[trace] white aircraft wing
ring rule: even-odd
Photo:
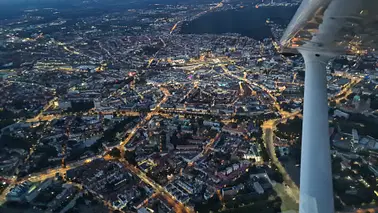
[[[295,50],[297,48],[325,49],[328,51],[345,52],[353,54],[363,53],[367,50],[375,50],[378,46],[378,0],[304,0],[298,9],[283,36],[280,43],[283,48],[283,52]]]

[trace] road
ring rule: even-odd
[[[336,102],[336,104],[339,104],[341,100],[346,99],[349,95],[353,93],[352,88],[356,85],[362,80],[358,78],[351,78],[351,82],[350,82],[336,95],[332,98],[329,100],[332,100]]]
[[[129,164],[126,160],[121,158],[120,160],[125,166],[128,169],[141,179],[143,182],[149,185],[157,192],[161,193],[161,196],[171,205],[172,205],[176,213],[186,213],[193,212],[193,211],[181,203],[172,196],[171,195],[166,189],[158,184],[150,178],[142,171],[138,168],[134,166]]]
[[[39,114],[33,118],[27,120],[27,122],[39,122],[44,117],[43,113],[48,109],[53,106],[55,101],[57,101],[57,99],[59,98],[55,97],[47,103],[43,108]],[[54,117],[53,115],[52,117]]]
[[[130,142],[132,138],[133,138],[140,128],[144,126],[154,115],[159,115],[159,111],[161,104],[165,103],[170,95],[169,91],[165,88],[161,87],[160,89],[164,94],[163,98],[150,113],[149,113],[133,128],[131,132],[126,139],[120,142],[118,148],[121,152],[121,156],[120,160],[124,165],[144,182],[152,187],[156,192],[160,192],[166,201],[172,205],[176,213],[182,213],[193,212],[193,211],[178,201],[166,191],[164,187],[161,186],[147,176],[146,174],[136,167],[129,164],[125,159],[125,145]]]
[[[283,115],[287,113],[281,109],[277,101],[276,97],[275,97],[271,94],[269,89],[268,89],[263,85],[258,84],[247,79],[236,75],[230,72],[226,66],[222,64],[220,66],[223,70],[225,73],[225,74],[238,80],[243,81],[249,85],[250,86],[254,86],[259,88],[268,94],[272,101],[274,108],[279,111],[281,115]]]
[[[178,201],[173,197],[161,186],[148,177],[142,171],[135,167],[129,164],[124,158],[125,150],[124,146],[129,143],[139,129],[144,125],[154,116],[159,114],[160,106],[167,101],[169,96],[171,95],[166,88],[160,87],[160,90],[163,92],[164,96],[162,99],[151,112],[146,115],[132,130],[128,137],[121,141],[118,147],[121,152],[121,158],[120,160],[124,165],[144,182],[149,185],[157,192],[161,193],[161,195],[166,201],[172,205],[175,212],[185,213],[188,212],[193,212],[192,210],[186,207]],[[85,159],[66,165],[66,167],[62,167],[52,168],[42,172],[31,174],[28,176],[17,181],[13,181],[3,192],[0,196],[0,202],[3,203],[5,202],[6,194],[17,184],[26,181],[31,181],[33,182],[42,181],[48,178],[54,177],[58,173],[64,174],[68,170],[75,168],[99,158],[104,158],[106,153],[89,158]],[[43,115],[44,110],[50,108],[56,99],[53,99],[46,105],[41,113],[31,120],[29,122],[39,121]]]
[[[216,140],[217,141],[221,135],[221,134],[222,133],[218,132],[215,137],[211,139],[204,149],[202,153],[205,155],[209,153],[210,149],[214,147],[213,146]]]
[[[299,203],[299,188],[291,178],[276,156],[275,149],[273,141],[274,135],[274,131],[277,125],[282,122],[287,120],[288,118],[292,118],[300,114],[300,112],[289,113],[280,108],[279,104],[276,99],[264,85],[260,85],[245,78],[235,75],[229,71],[225,65],[219,65],[224,70],[225,74],[238,80],[243,81],[250,86],[254,86],[259,88],[268,94],[272,101],[274,107],[280,114],[282,118],[280,119],[275,119],[266,121],[262,126],[263,134],[263,138],[269,155],[272,162],[278,169],[281,174],[282,174],[284,181],[287,185],[286,192],[295,202]]]
[[[0,206],[5,202],[6,198],[6,196],[13,187],[17,184],[19,184],[25,181],[37,182],[42,181],[48,178],[54,177],[57,173],[63,174],[68,170],[78,167],[84,164],[103,157],[102,155],[97,155],[92,157],[80,160],[66,165],[65,169],[61,167],[51,168],[41,172],[29,174],[29,175],[25,177],[18,180],[16,178],[12,179],[12,181],[6,189],[1,193],[0,198]]]
[[[103,155],[97,155],[92,157],[83,159],[66,165],[64,168],[62,167],[51,168],[41,172],[31,174],[28,176],[17,181],[16,183],[19,183],[25,181],[31,181],[33,182],[42,181],[48,178],[53,177],[57,174],[56,173],[64,174],[66,171],[71,169],[76,168],[84,164],[89,163],[94,160],[97,159],[99,159],[103,157]]]
[[[285,183],[286,183],[288,187],[287,189],[287,193],[295,202],[299,203],[299,189],[298,187],[287,172],[278,159],[275,153],[274,138],[274,131],[277,125],[281,122],[282,122],[282,119],[278,119],[274,120],[269,120],[265,122],[262,126],[263,133],[263,137],[265,144],[267,150],[270,158],[271,159],[273,164],[277,167],[279,171],[282,175]]]
[[[118,147],[121,153],[121,159],[124,159],[125,155],[125,145],[128,144],[135,135],[140,128],[144,125],[154,116],[159,114],[158,112],[160,108],[161,104],[165,103],[168,99],[168,98],[171,94],[169,92],[166,88],[160,87],[160,90],[163,92],[164,96],[162,99],[150,113],[149,113],[135,126],[127,137],[122,141],[120,143]]]

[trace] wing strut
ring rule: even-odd
[[[303,120],[302,139],[301,162],[300,185],[300,213],[334,213],[333,187],[332,180],[330,145],[328,118],[328,104],[327,91],[326,68],[327,62],[334,55],[308,50],[298,49],[305,61],[305,78],[304,101]]]

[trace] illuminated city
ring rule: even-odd
[[[293,213],[299,211],[301,147],[304,87],[304,59],[299,55],[282,55],[279,41],[301,1],[297,0],[179,0],[144,1],[112,0],[23,1],[17,0],[13,3],[0,2],[0,84],[1,89],[0,114],[0,213],[80,212],[133,212],[144,213],[229,212]],[[336,212],[372,213],[378,211],[378,133],[378,54],[359,48],[361,42],[356,38],[348,43],[348,54],[331,59],[326,66],[327,80],[329,136],[331,147],[333,192]],[[298,39],[291,39],[290,47],[298,45]]]

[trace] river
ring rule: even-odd
[[[257,8],[250,6],[250,7],[241,9],[220,11],[208,13],[196,19],[189,22],[186,22],[182,25],[180,33],[185,34],[212,34],[235,33],[253,38],[257,40],[261,40],[265,38],[271,37],[270,27],[265,23],[268,18],[278,24],[287,25],[296,11],[297,7],[263,7]]]

